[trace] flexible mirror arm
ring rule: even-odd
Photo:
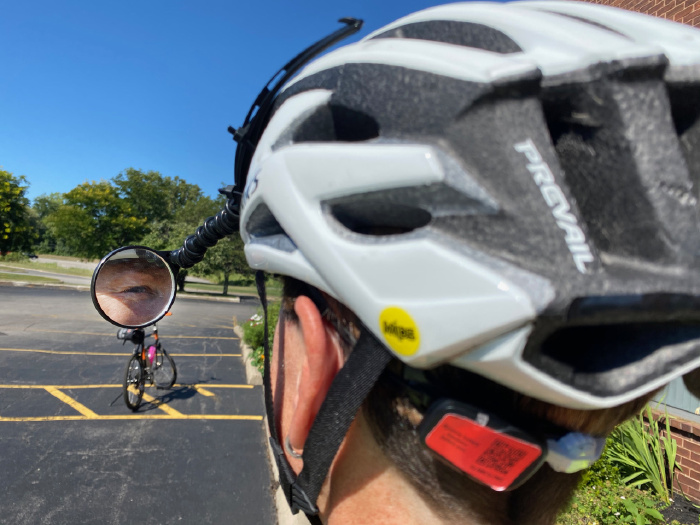
[[[263,131],[271,115],[277,94],[292,76],[303,66],[319,54],[341,40],[359,31],[363,24],[363,20],[347,17],[339,20],[343,26],[310,46],[290,61],[271,78],[255,100],[240,128],[228,128],[237,143],[234,174],[236,184],[219,190],[227,199],[225,206],[216,216],[207,218],[194,234],[186,238],[182,247],[169,253],[168,259],[171,265],[184,269],[192,267],[203,259],[207,249],[216,245],[218,241],[238,230],[241,192],[245,186],[247,173],[251,159]]]
[[[169,253],[169,262],[183,269],[190,268],[202,260],[208,248],[213,247],[221,239],[238,231],[239,223],[239,206],[241,198],[241,193],[233,190],[233,186],[228,186],[218,191],[228,197],[227,201],[223,209],[215,216],[207,218],[202,226],[198,227],[195,233],[187,237],[180,248]]]

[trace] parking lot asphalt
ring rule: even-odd
[[[121,396],[124,371],[133,347],[116,339],[116,328],[102,319],[93,309],[89,293],[79,290],[0,286],[0,472],[0,523],[24,524],[112,524],[135,523],[170,524],[276,523],[263,424],[262,387],[247,385],[238,338],[233,331],[233,317],[243,321],[255,311],[256,303],[248,300],[240,304],[198,300],[176,301],[171,315],[158,324],[162,342],[177,363],[178,379],[172,390],[147,389],[142,406],[134,413],[125,406]]]

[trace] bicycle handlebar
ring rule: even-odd
[[[153,329],[150,333],[146,333],[144,328],[131,329],[127,329],[123,328],[118,330],[117,334],[117,338],[125,342],[128,340],[135,344],[139,344],[147,338],[158,334],[158,330],[156,325],[153,325]],[[135,334],[144,334],[141,336]]]

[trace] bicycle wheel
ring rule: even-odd
[[[123,387],[123,394],[125,403],[130,410],[136,411],[140,405],[144,392],[144,383],[142,366],[138,357],[135,355],[130,358],[126,369]]]
[[[160,389],[167,389],[172,387],[176,381],[177,373],[176,367],[173,360],[164,348],[158,344],[155,358],[152,367],[153,378],[157,388]]]

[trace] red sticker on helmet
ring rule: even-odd
[[[505,490],[534,462],[542,455],[542,449],[536,445],[481,425],[470,419],[453,414],[445,414],[425,438],[426,446],[471,476],[497,491]]]

